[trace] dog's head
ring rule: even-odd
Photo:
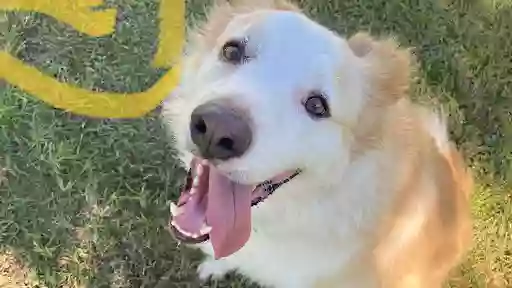
[[[348,158],[353,140],[352,130],[357,126],[370,95],[368,67],[373,41],[367,37],[362,36],[347,40],[311,20],[293,6],[275,1],[253,1],[258,4],[218,5],[212,10],[206,22],[192,38],[183,62],[183,77],[180,86],[164,105],[164,115],[170,124],[180,151],[193,156],[188,186],[173,214],[188,218],[174,225],[182,236],[204,240],[206,235],[223,234],[214,238],[229,238],[223,229],[215,229],[215,218],[233,218],[225,215],[206,216],[208,225],[184,215],[188,205],[202,206],[207,212],[215,209],[209,206],[222,206],[238,197],[248,205],[268,196],[278,185],[270,189],[257,185],[263,183],[270,185],[285,182],[296,176],[317,179],[329,177],[329,170]],[[233,241],[243,243],[248,236],[238,230],[233,232],[239,239]],[[232,214],[243,215],[242,208],[234,205]],[[200,196],[192,202],[192,195],[207,195],[209,204]],[[213,196],[224,192],[216,190],[229,190],[230,196]],[[226,199],[212,205],[213,197]],[[210,237],[215,247],[222,241]],[[239,247],[223,253],[217,255],[228,255]],[[232,225],[239,225],[238,221],[232,220]]]
[[[222,13],[214,11],[200,35],[191,43],[184,64],[184,76],[180,88],[169,102],[170,117],[177,141],[182,149],[192,152],[200,157],[211,159],[221,171],[228,174],[234,180],[249,184],[256,184],[287,170],[300,169],[307,171],[314,167],[318,169],[340,158],[340,154],[344,154],[345,128],[355,123],[364,103],[364,98],[361,63],[346,41],[295,10],[263,9],[251,10],[229,6],[216,8],[227,10]],[[177,104],[178,99],[184,103]],[[220,21],[225,21],[221,27]]]

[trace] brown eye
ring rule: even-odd
[[[306,110],[312,117],[317,118],[325,118],[330,117],[330,114],[329,107],[326,100],[324,96],[318,93],[312,93],[306,100],[304,103],[304,106]]]
[[[221,59],[226,62],[233,64],[239,64],[243,62],[246,57],[245,52],[245,41],[233,40],[226,42],[222,48],[221,53]]]

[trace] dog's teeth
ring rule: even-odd
[[[198,238],[207,234],[211,231],[212,228],[211,227],[204,224],[199,233],[192,233],[185,231],[182,229],[181,229],[179,225],[178,226],[174,220],[172,220],[170,224],[171,225],[175,228],[182,234],[185,236],[193,238]]]
[[[201,164],[205,166],[208,165],[208,160],[204,159],[201,161]]]
[[[171,225],[174,227],[182,234],[188,237],[193,237],[193,234],[183,230],[177,225],[176,224],[174,220],[173,222],[172,220]]]
[[[190,191],[190,195],[193,195],[198,192],[196,191],[199,190],[195,187],[193,187]]]
[[[173,202],[171,202],[170,205],[170,211],[172,215],[172,216],[176,216],[179,215],[179,207]]]
[[[203,224],[203,226],[200,230],[200,234],[205,235],[210,233],[212,229],[212,227],[208,226],[205,224]]]

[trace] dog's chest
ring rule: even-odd
[[[287,204],[270,201],[260,207],[256,207],[253,211],[252,231],[250,239],[246,245],[237,253],[230,258],[231,264],[238,268],[240,272],[260,283],[279,288],[284,287],[304,288],[314,287],[313,283],[333,273],[339,272],[345,266],[349,266],[349,259],[355,255],[361,246],[361,242],[357,235],[353,233],[353,219],[339,217],[340,213],[336,206],[325,202],[313,202],[306,204],[298,202],[288,202]],[[274,196],[279,200],[284,200]]]

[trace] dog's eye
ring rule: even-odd
[[[226,62],[233,64],[239,64],[243,62],[246,57],[245,52],[245,43],[244,41],[236,40],[232,40],[227,42],[223,45],[221,52],[221,59]]]
[[[304,103],[304,106],[306,110],[312,117],[319,118],[325,118],[330,117],[330,113],[328,104],[325,98],[322,94],[315,92],[310,94]]]

